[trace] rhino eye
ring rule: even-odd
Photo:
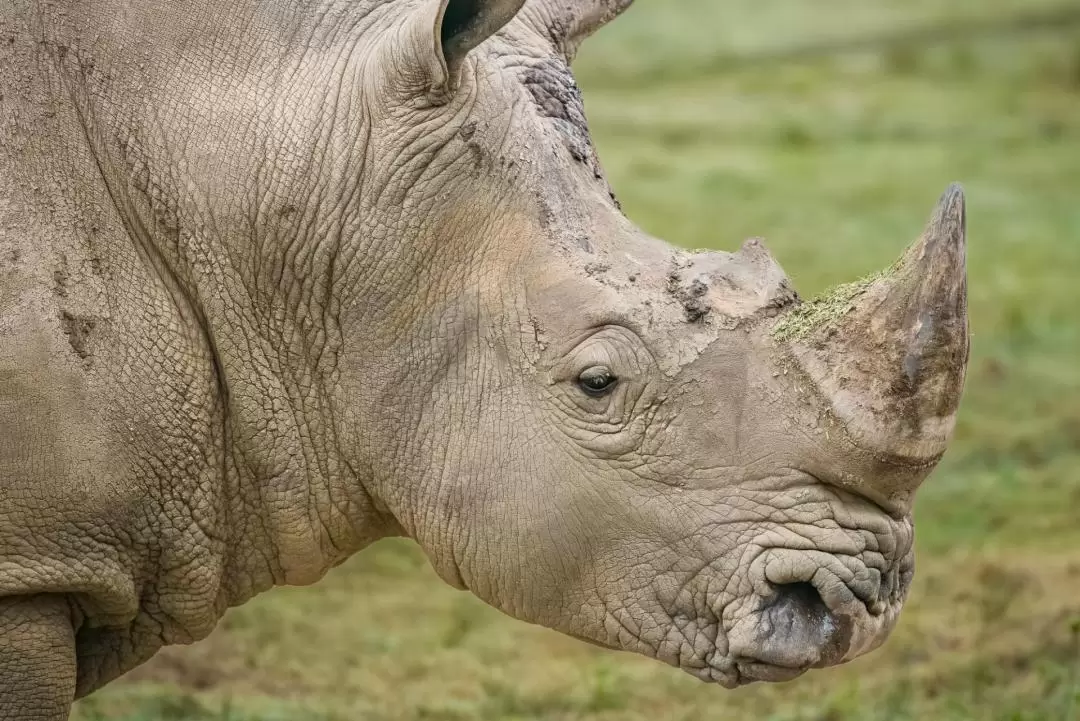
[[[600,397],[609,393],[617,386],[618,378],[605,366],[594,366],[584,371],[578,378],[578,385],[588,396]]]

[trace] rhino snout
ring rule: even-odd
[[[811,668],[827,667],[848,661],[879,646],[892,630],[906,594],[910,574],[901,570],[909,565],[906,560],[885,571],[868,567],[859,559],[815,552],[776,549],[763,553],[755,565],[757,580],[753,597],[747,605],[750,610],[732,625],[729,635],[728,671],[737,671],[737,685],[757,681],[781,681],[793,679]]]
[[[773,666],[800,670],[836,662],[843,657],[850,634],[845,632],[848,625],[844,617],[836,617],[826,605],[815,587],[809,582],[797,582],[777,586],[773,596],[765,602],[757,632],[757,647],[751,650],[750,663],[758,662]]]

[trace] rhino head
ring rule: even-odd
[[[224,583],[233,604],[274,583],[307,583],[377,536],[399,534],[417,540],[442,578],[513,616],[611,648],[641,652],[723,685],[792,678],[809,668],[845,662],[881,644],[896,621],[913,575],[911,502],[946,448],[960,399],[968,353],[962,191],[950,187],[922,236],[891,269],[804,303],[759,240],[733,253],[684,251],[642,232],[623,216],[596,157],[569,62],[582,39],[628,6],[629,0],[419,0],[283,3],[245,2],[187,5],[130,2],[119,15],[85,10],[72,24],[97,29],[62,55],[111,196],[163,278],[208,346],[223,403],[232,499]]]
[[[915,491],[942,456],[954,424],[967,360],[964,197],[958,186],[947,190],[923,235],[890,270],[803,303],[761,241],[751,240],[736,252],[685,252],[640,231],[622,215],[596,158],[568,63],[581,38],[629,5],[629,0],[479,0],[420,4],[381,63],[376,83],[394,98],[381,107],[387,127],[409,126],[380,145],[418,165],[393,202],[415,221],[410,242],[428,255],[404,295],[387,305],[398,333],[387,363],[371,407],[386,409],[377,446],[394,450],[376,461],[376,495],[406,534],[419,541],[442,578],[512,615],[604,646],[644,653],[729,688],[755,680],[788,680],[809,669],[847,661],[882,644],[895,623],[913,577],[912,503]]]

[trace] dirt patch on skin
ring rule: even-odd
[[[595,179],[602,181],[611,200],[616,207],[621,209],[621,204],[606,179],[592,141],[587,122],[582,94],[568,65],[562,61],[552,57],[526,68],[523,81],[531,96],[540,116],[552,121],[570,155],[576,162],[584,164],[590,169]]]
[[[481,145],[475,138],[478,127],[477,121],[470,120],[462,124],[458,131],[458,135],[464,143],[469,152],[475,174],[485,170],[490,170],[491,163],[487,158],[484,149]]]
[[[67,288],[70,278],[66,257],[61,253],[59,267],[53,272],[54,288],[54,293],[61,298],[66,298],[68,294]]]
[[[81,316],[65,311],[61,311],[60,315],[61,329],[67,337],[72,349],[80,359],[86,360],[92,356],[87,346],[88,339],[91,332],[97,325],[97,319],[91,316]]]
[[[711,307],[706,298],[708,290],[708,285],[700,279],[695,279],[688,285],[684,285],[681,275],[676,271],[672,271],[668,276],[667,290],[682,306],[686,320],[690,323],[701,322],[710,311]]]
[[[541,116],[551,119],[559,130],[573,158],[577,161],[597,165],[596,158],[588,128],[581,91],[576,84],[569,68],[563,63],[553,59],[547,59],[527,69],[523,80]]]

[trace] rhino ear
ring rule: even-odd
[[[398,73],[403,85],[411,91],[423,88],[437,98],[456,88],[465,59],[469,53],[514,18],[526,0],[426,0],[414,13],[404,27],[405,43],[391,43],[390,67]]]
[[[584,39],[629,8],[634,0],[576,0],[572,2],[561,0],[543,0],[539,5],[539,13],[555,46],[568,62],[572,61]]]
[[[508,23],[524,5],[525,0],[441,0],[437,33],[439,50],[450,76],[454,77],[468,53]]]

